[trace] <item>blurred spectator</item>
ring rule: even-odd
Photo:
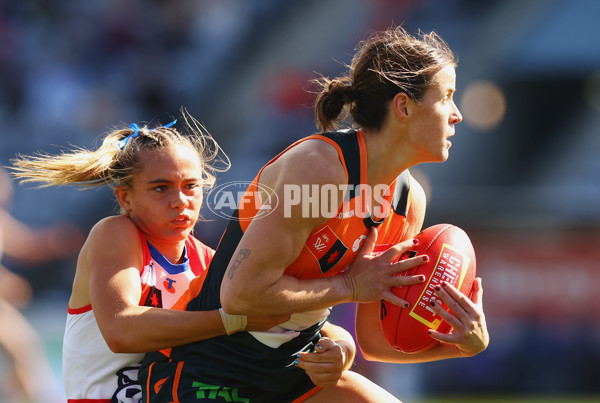
[[[4,398],[16,401],[47,402],[61,401],[63,395],[59,388],[59,384],[53,373],[46,354],[44,343],[34,328],[19,311],[29,304],[33,296],[32,288],[23,277],[11,271],[0,264],[0,345],[6,353],[8,361],[8,367],[1,382],[0,401]],[[33,268],[42,263],[73,255],[82,246],[83,234],[75,225],[68,223],[59,223],[43,228],[33,228],[15,219],[7,210],[13,191],[12,182],[4,169],[0,168],[0,260],[3,254],[17,261],[29,264]]]

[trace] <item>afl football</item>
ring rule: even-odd
[[[386,301],[381,301],[380,312],[380,321],[384,335],[389,343],[395,348],[405,353],[418,353],[429,349],[439,343],[427,333],[430,328],[442,333],[447,333],[451,332],[451,326],[438,315],[430,305],[431,301],[437,299],[433,290],[444,282],[451,284],[469,297],[476,274],[476,262],[474,249],[468,236],[465,231],[458,227],[450,224],[437,224],[423,230],[416,237],[419,241],[411,250],[403,254],[400,259],[411,257],[422,254],[429,255],[429,261],[419,266],[398,274],[399,275],[424,275],[426,279],[424,283],[403,287],[395,287],[391,290],[399,297],[410,303],[410,307],[403,309]],[[443,308],[448,309],[444,303]]]

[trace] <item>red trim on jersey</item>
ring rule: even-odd
[[[187,253],[189,261],[189,267],[196,277],[204,275],[205,276],[210,263],[214,255],[215,251],[211,248],[205,245],[197,239],[190,235],[186,241]]]
[[[138,227],[138,232],[140,237],[142,250],[142,264],[139,269],[139,274],[142,275],[145,266],[147,262],[151,261],[151,256],[149,248],[145,237],[142,231]],[[151,287],[145,284],[141,284],[142,286],[142,291],[138,305],[143,305],[146,300],[151,289]]]
[[[71,314],[75,315],[78,314],[82,314],[92,310],[92,308],[91,304],[88,305],[83,307],[77,308],[69,308],[71,307],[67,306],[68,313]]]

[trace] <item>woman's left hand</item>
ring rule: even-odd
[[[471,299],[467,298],[464,294],[448,283],[442,283],[441,287],[435,291],[436,296],[447,305],[449,312],[442,308],[440,301],[436,299],[433,309],[437,313],[448,323],[453,327],[452,331],[448,334],[441,333],[434,330],[428,330],[431,337],[441,342],[454,344],[461,354],[468,357],[473,356],[485,350],[489,343],[489,336],[484,315],[482,303],[483,289],[482,290],[481,278],[476,278],[473,284],[473,290]]]
[[[346,360],[347,354],[345,350],[341,345],[326,337],[322,337],[315,347],[316,352],[306,353],[299,353],[296,360],[296,365],[305,370],[307,374],[315,385],[322,387],[335,386],[341,377],[346,365]]]

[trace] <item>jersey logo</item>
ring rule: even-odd
[[[172,294],[176,292],[174,284],[176,283],[176,280],[175,280],[168,278],[162,283],[165,289],[165,290]]]
[[[149,306],[158,308],[158,307],[162,308],[163,307],[162,300],[162,295],[161,290],[158,289],[154,286],[152,286],[144,302],[143,306]]]
[[[138,379],[138,373],[139,367],[127,367],[120,370],[116,373],[118,380],[118,387],[112,397],[111,402],[122,403],[134,403],[142,401],[142,389]]]
[[[310,237],[306,243],[306,246],[318,262],[322,273],[325,273],[332,269],[342,258],[348,249],[330,228],[328,225]]]
[[[238,396],[238,388],[232,388],[206,384],[196,381],[192,381],[192,388],[196,389],[196,399],[201,400],[205,399],[212,400],[224,401],[229,402],[238,402],[249,403],[251,398],[246,398]]]
[[[158,394],[158,393],[162,387],[165,382],[167,381],[168,377],[164,378],[159,380],[155,383],[153,388],[155,393]]]
[[[367,236],[366,235],[362,235],[354,241],[352,249],[353,252],[357,252],[359,249],[361,245],[363,240],[367,238]]]

